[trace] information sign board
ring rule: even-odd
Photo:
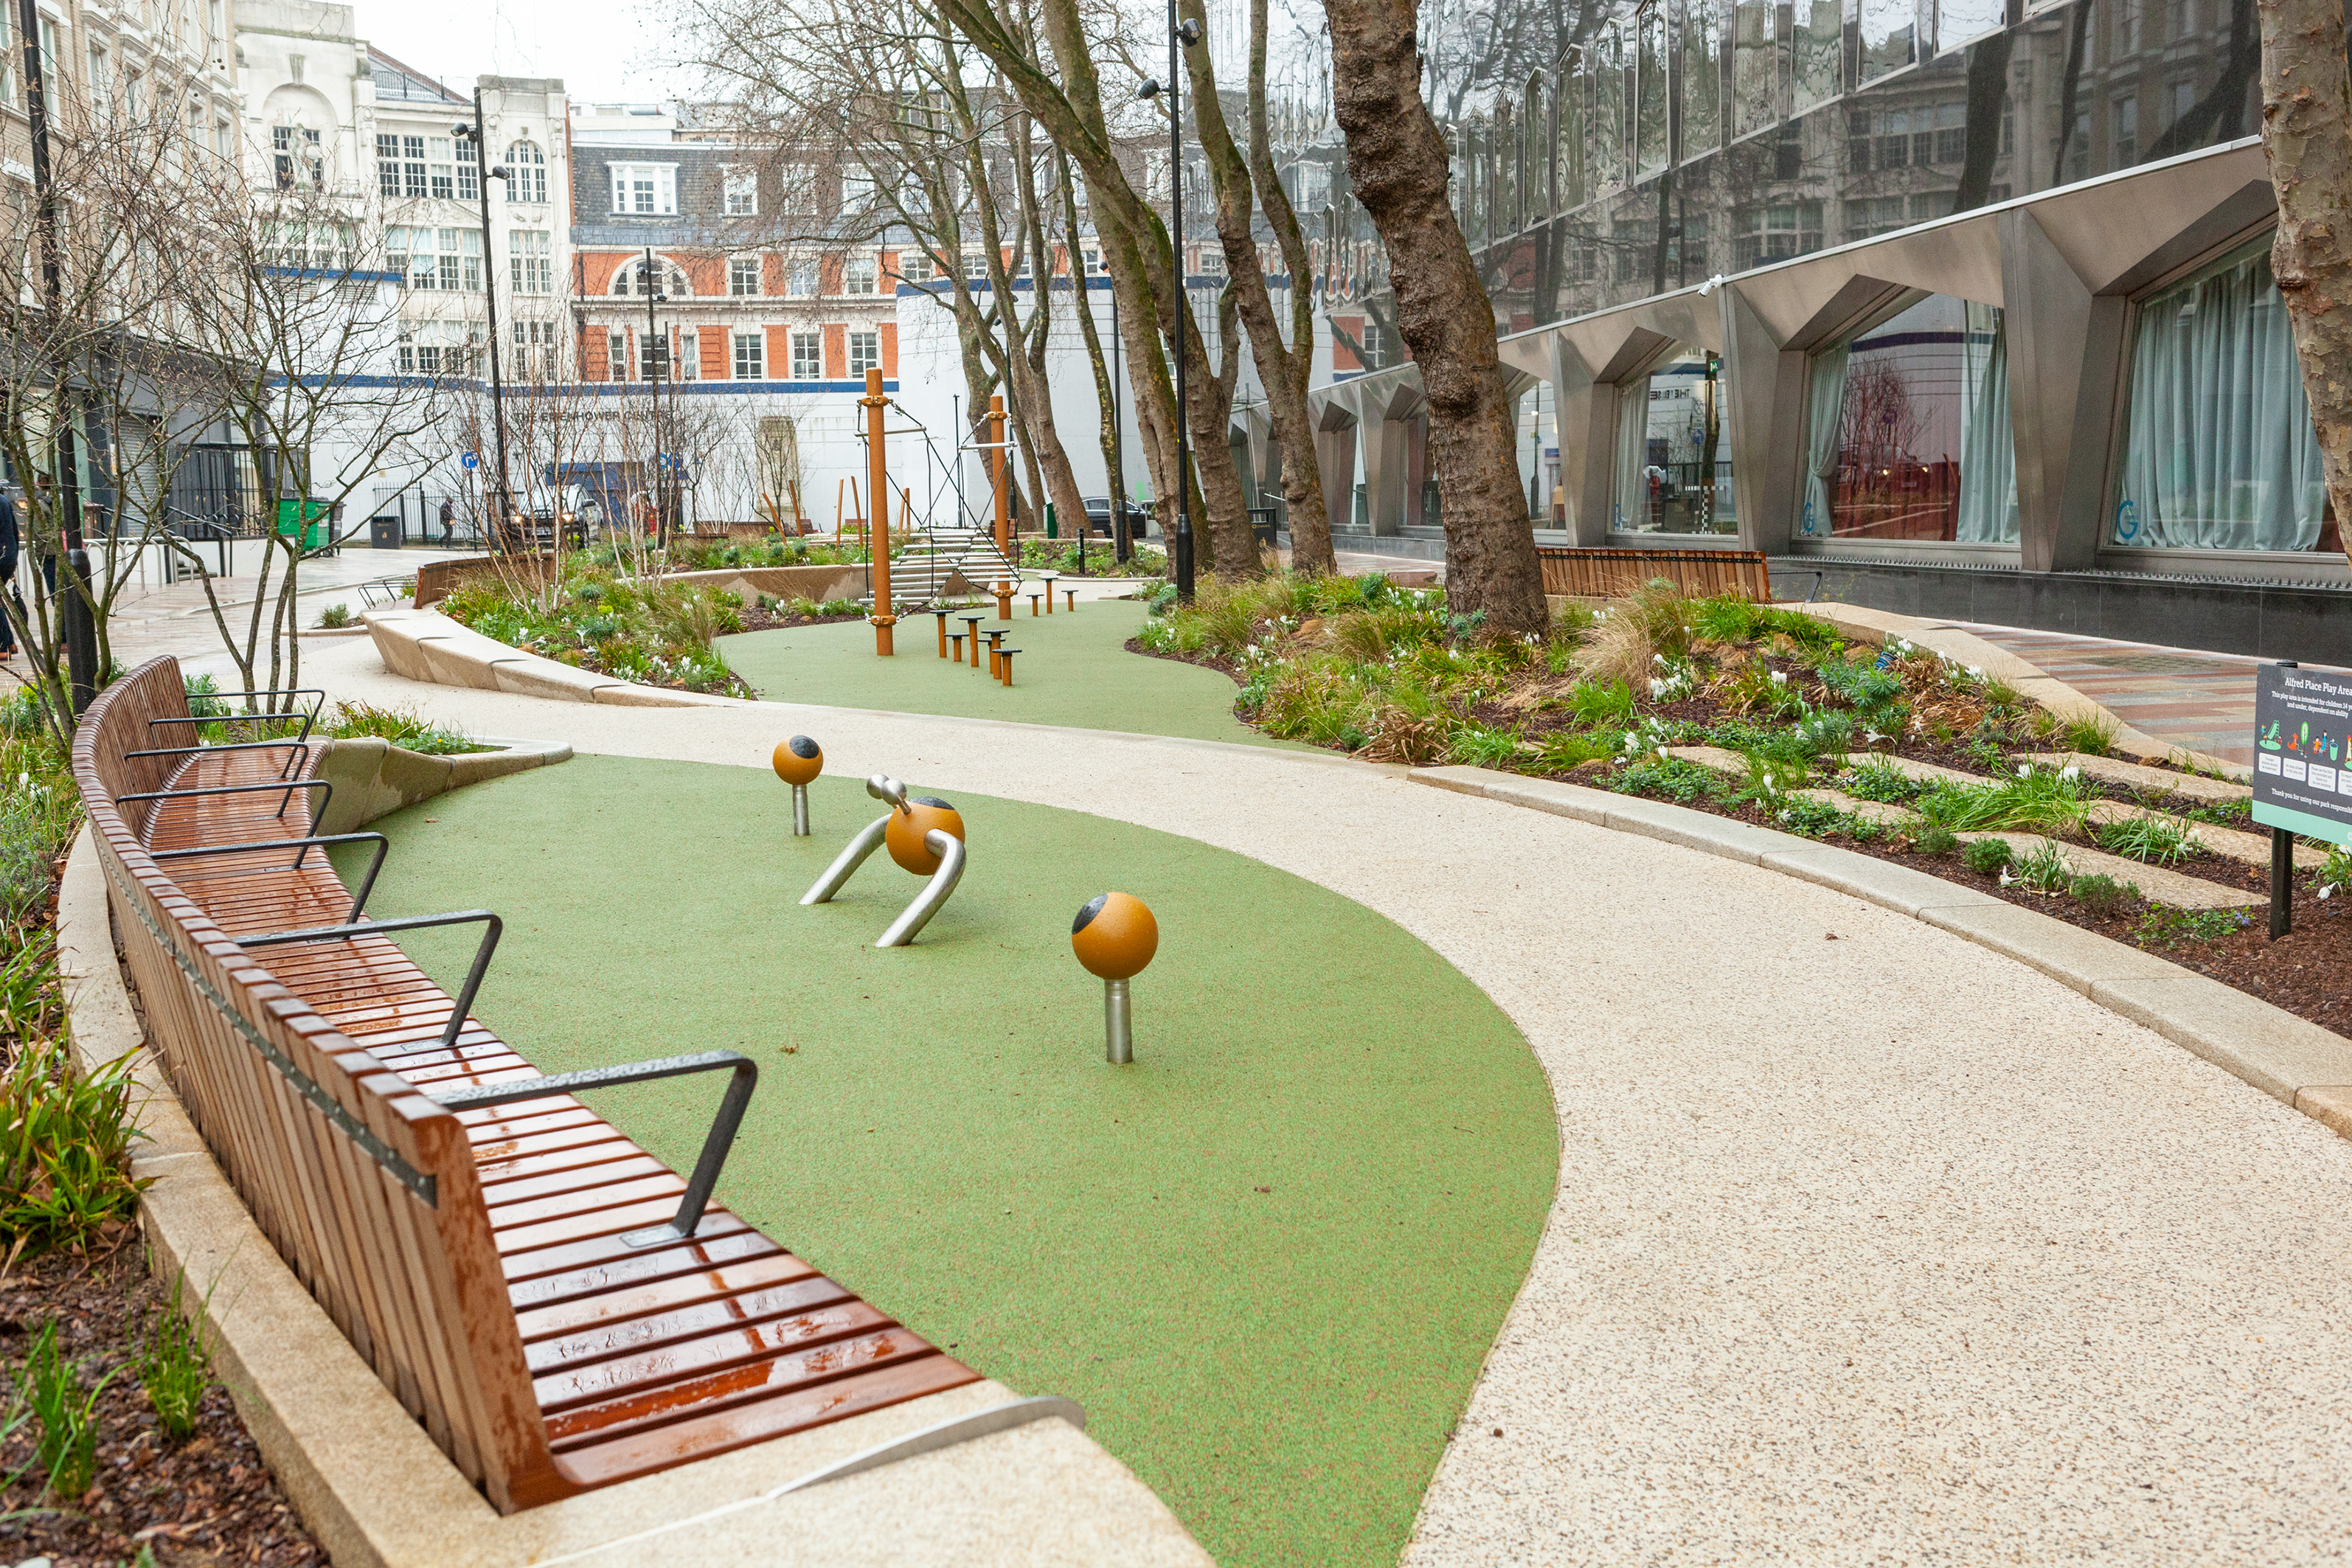
[[[2252,813],[2256,823],[2336,844],[2352,843],[2352,673],[2308,670],[2290,665],[2265,664],[2257,670],[2255,763]]]

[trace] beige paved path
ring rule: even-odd
[[[2352,1494],[2352,1143],[2036,973],[1915,921],[1748,866],[1406,783],[1381,770],[1303,754],[804,707],[655,710],[562,704],[395,680],[364,643],[332,645],[311,667],[332,689],[411,702],[482,732],[563,739],[581,750],[763,766],[776,740],[803,728],[823,740],[830,767],[1085,809],[1195,837],[1310,877],[1393,918],[1462,969],[1516,1018],[1550,1074],[1561,1121],[1561,1188],[1539,1257],[1430,1494],[1408,1563],[2288,1563],[2341,1556]],[[1302,954],[1297,1005],[1316,1006],[1312,954]]]

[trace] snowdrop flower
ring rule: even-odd
[[[2003,887],[2013,885],[2018,879],[2011,875],[2008,869],[2004,868],[1999,874],[1999,884]]]
[[[2320,900],[2324,900],[2329,898],[2335,889],[2335,884],[2330,883],[2322,885],[2317,890],[2316,897]]]
[[[2080,770],[2077,765],[2070,764],[2062,770],[2060,776],[2063,781],[2072,782],[2077,780],[2080,776]]]
[[[1772,682],[1776,684],[1785,684],[1787,679],[1785,672],[1776,669],[1769,672]]]
[[[2021,778],[2029,778],[2032,774],[2032,770],[2030,764],[2020,764],[2017,770],[2017,775]]]

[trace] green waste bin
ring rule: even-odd
[[[1045,509],[1045,537],[1049,540],[1058,539],[1057,522],[1055,503],[1048,501]]]
[[[299,547],[306,552],[323,548],[328,544],[330,533],[329,503],[320,499],[284,497],[277,501],[277,531],[280,537],[292,537],[299,527],[301,534]]]

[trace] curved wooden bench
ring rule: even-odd
[[[196,749],[177,662],[165,657],[117,681],[93,703],[76,737],[73,762],[153,1047],[189,1114],[272,1244],[394,1394],[500,1511],[510,1511],[975,1381],[972,1373],[716,1204],[702,1206],[734,1131],[724,1110],[689,1183],[568,1093],[569,1089],[728,1067],[734,1115],[750,1094],[750,1064],[730,1052],[547,1079],[466,1011],[498,931],[488,910],[407,922],[363,920],[373,868],[354,897],[310,827],[329,790],[314,774],[321,749],[306,738]],[[458,920],[488,932],[468,984],[453,1000],[395,946],[391,931]]]

